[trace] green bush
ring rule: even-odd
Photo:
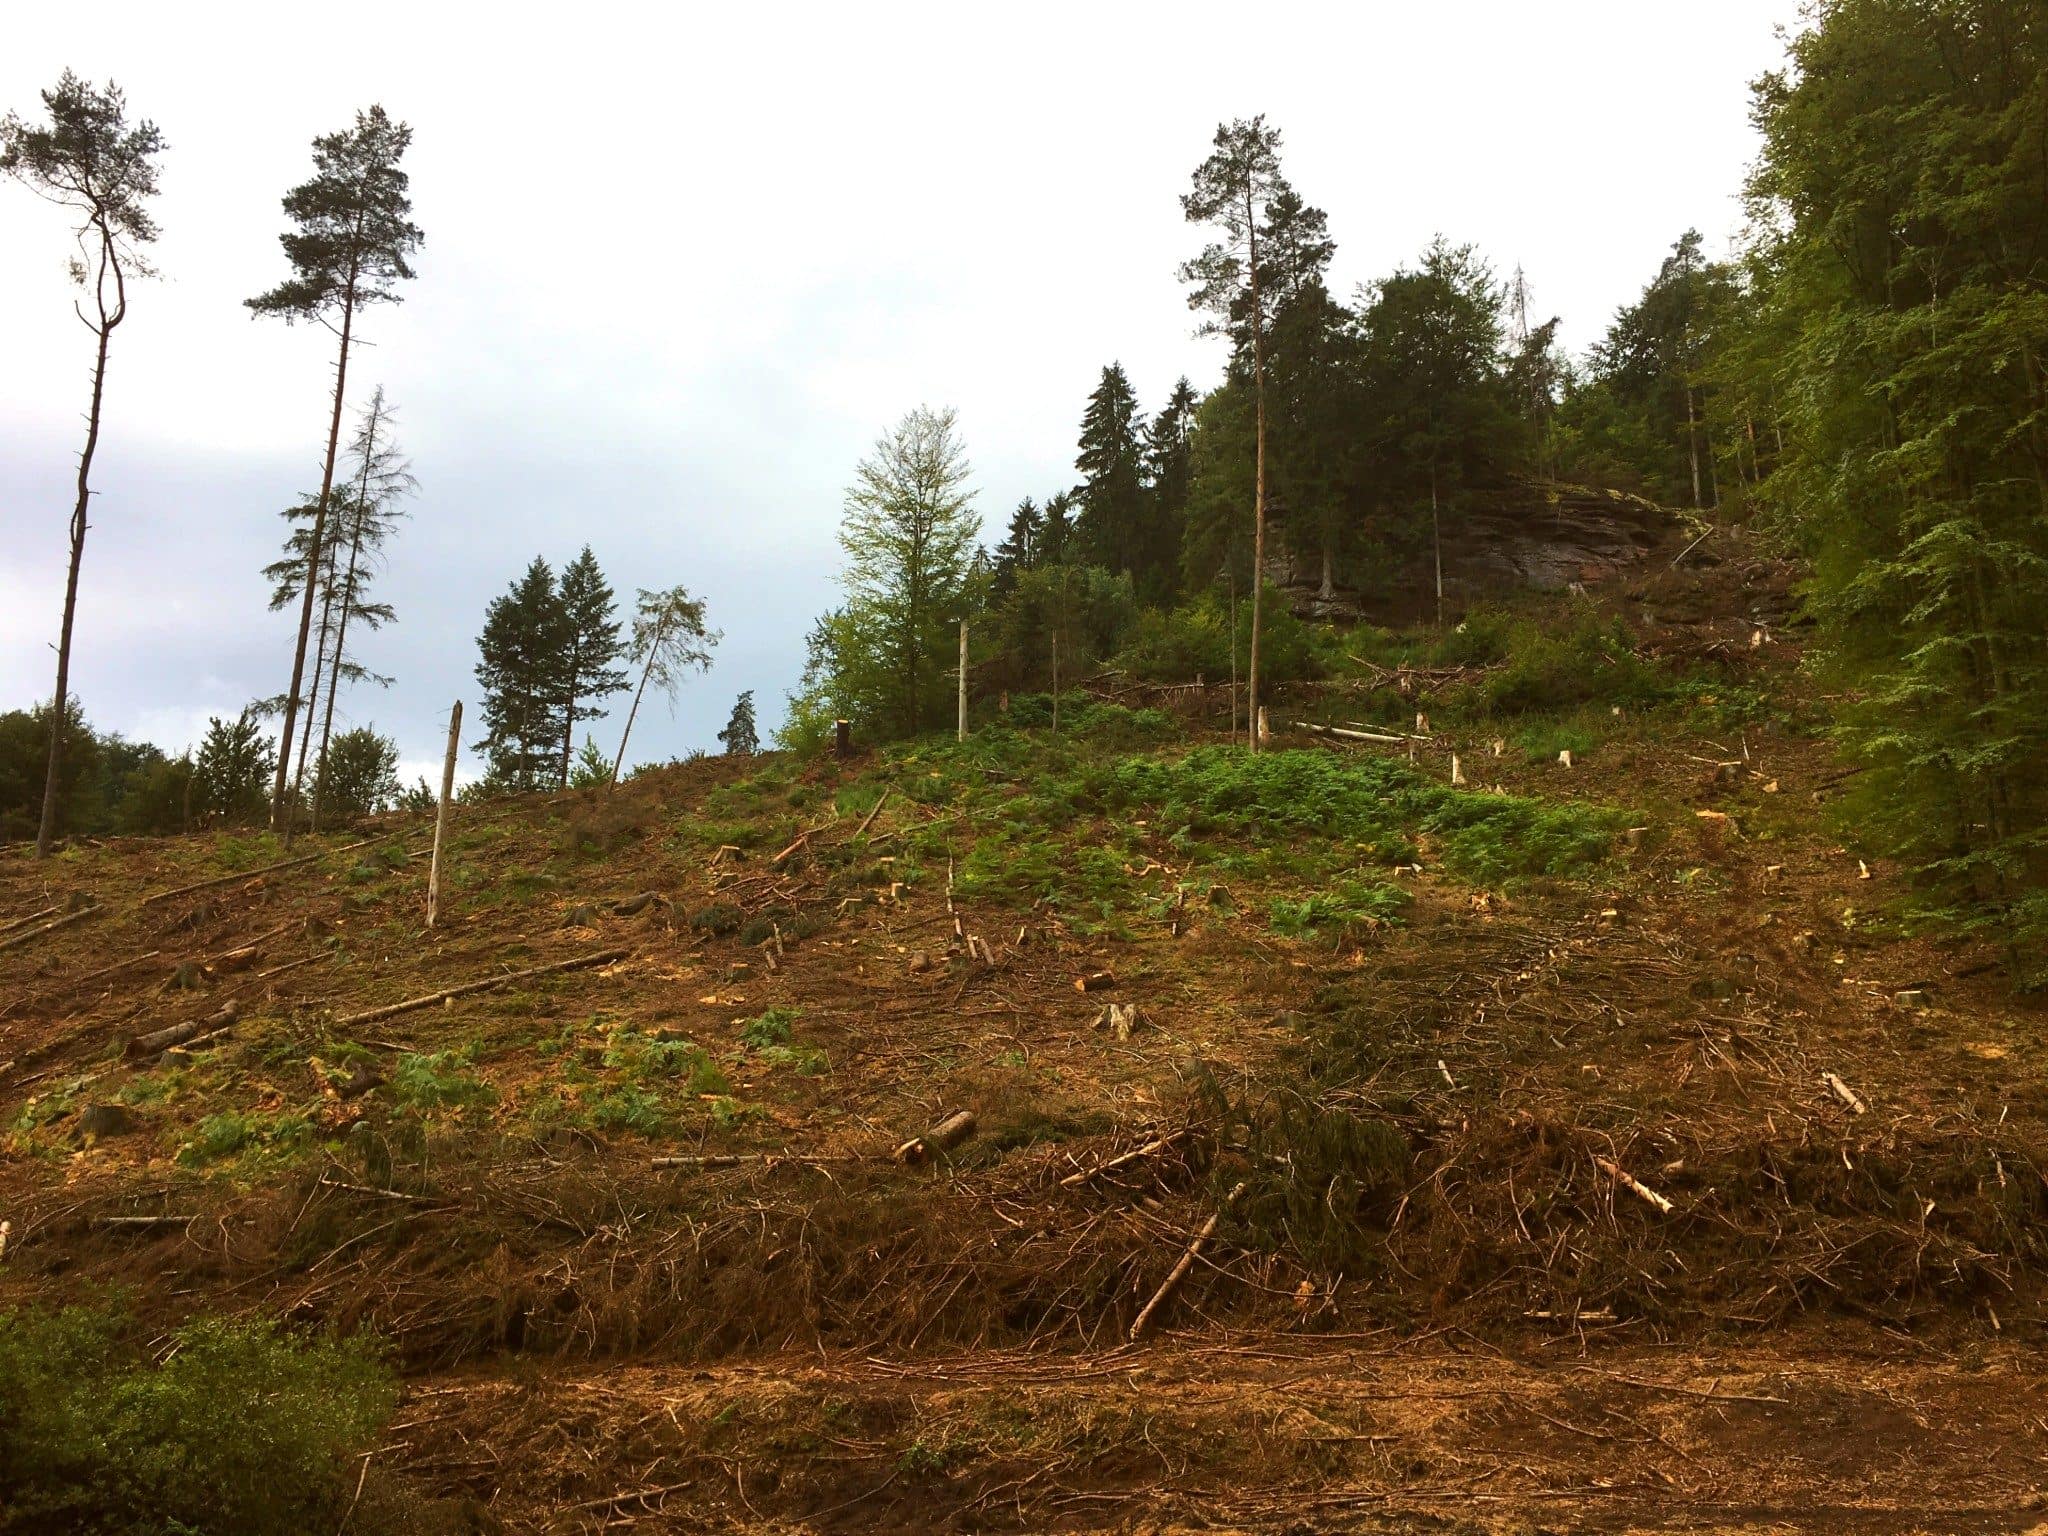
[[[351,1495],[353,1459],[389,1415],[397,1398],[392,1379],[367,1348],[354,1342],[294,1341],[267,1324],[201,1320],[177,1329],[168,1351],[149,1352],[143,1332],[109,1310],[76,1307],[0,1314],[0,1532],[160,1533],[229,1532],[251,1536],[334,1529]]]
[[[392,1073],[387,1095],[396,1106],[426,1112],[444,1108],[462,1108],[494,1100],[495,1090],[468,1070],[468,1057],[454,1050],[428,1054],[402,1053]]]

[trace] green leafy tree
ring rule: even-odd
[[[48,746],[52,733],[49,703],[27,710],[15,709],[0,714],[0,838],[12,840],[36,837],[47,797]],[[89,830],[93,815],[95,779],[99,770],[100,740],[84,717],[80,703],[75,696],[67,701],[65,735],[69,748],[59,765],[58,794],[61,823],[76,830]]]
[[[485,733],[474,745],[487,755],[487,777],[495,789],[514,792],[534,791],[557,781],[564,701],[562,658],[569,645],[569,625],[551,568],[537,556],[521,577],[487,607],[475,675],[484,693],[480,711]]]
[[[579,722],[603,717],[608,712],[602,701],[627,687],[626,672],[616,665],[626,648],[617,618],[614,595],[599,567],[588,544],[563,570],[558,593],[565,623],[565,638],[559,661],[562,735],[559,786],[568,787],[574,728]]]
[[[259,821],[264,813],[264,787],[276,764],[276,742],[261,731],[257,711],[249,706],[232,722],[212,716],[199,749],[194,771],[195,807],[208,816],[234,825]]]
[[[979,527],[968,486],[970,472],[953,411],[919,408],[907,414],[895,429],[878,440],[846,494],[840,541],[846,557],[847,606],[827,623],[830,671],[838,679],[827,692],[859,695],[864,725],[890,735],[914,734],[943,714],[957,623],[967,596]]]
[[[333,816],[345,821],[356,819],[390,808],[400,795],[397,742],[366,726],[339,732],[329,742],[323,772],[315,787]]]
[[[287,812],[287,774],[293,746],[337,462],[349,364],[358,314],[373,304],[399,302],[396,284],[415,275],[410,263],[424,236],[410,220],[409,178],[399,165],[411,142],[411,128],[388,117],[381,105],[357,114],[354,128],[314,140],[315,175],[285,195],[283,209],[293,228],[280,237],[292,274],[281,285],[245,302],[254,314],[323,323],[336,333],[339,343],[322,479],[312,521],[291,682],[284,699],[281,739],[271,803],[271,825],[289,838],[293,826]]]
[[[760,749],[756,720],[753,690],[745,690],[738,696],[726,726],[717,733],[727,755],[745,757],[757,754]]]
[[[71,646],[88,518],[91,472],[100,438],[111,336],[128,314],[128,280],[151,274],[141,250],[156,238],[157,228],[146,202],[157,193],[162,136],[149,120],[129,125],[124,94],[112,83],[100,90],[66,70],[54,88],[41,93],[48,123],[31,125],[12,112],[0,124],[0,174],[15,179],[74,216],[77,253],[70,264],[73,281],[91,301],[90,313],[82,301],[74,309],[95,339],[85,442],[79,456],[69,533],[69,555],[52,701],[69,701]],[[60,819],[68,710],[52,709],[46,719],[50,733],[36,837],[38,858],[50,855]]]
[[[609,780],[615,784],[641,701],[650,683],[668,697],[672,708],[683,680],[689,672],[708,669],[715,648],[722,636],[706,628],[704,600],[692,598],[681,585],[661,591],[639,590],[627,659],[642,670]]]

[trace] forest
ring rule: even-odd
[[[330,375],[309,472],[248,564],[270,596],[278,687],[171,750],[103,728],[71,672],[75,637],[94,623],[95,454],[144,407],[106,388],[130,307],[151,302],[167,137],[118,87],[71,73],[0,121],[0,185],[66,209],[89,373],[73,497],[8,523],[67,555],[49,690],[0,714],[0,1478],[0,1531],[992,1530],[1245,1529],[1537,1528],[2028,1530],[2048,1492],[2039,1349],[2048,1320],[2048,281],[2048,12],[1999,0],[1816,0],[1748,96],[1757,140],[1733,240],[1682,227],[1581,351],[1512,254],[1417,230],[1392,270],[1338,292],[1326,188],[1295,184],[1284,112],[1223,120],[1156,200],[1182,242],[1157,301],[1217,345],[1220,372],[1140,398],[1125,337],[1102,335],[1038,493],[993,512],[979,494],[974,420],[944,402],[891,401],[816,532],[838,560],[831,605],[788,639],[783,700],[719,688],[715,745],[650,753],[648,723],[710,682],[737,605],[690,567],[607,572],[582,528],[473,540],[495,596],[459,620],[474,689],[449,718],[447,779],[402,782],[400,744],[370,713],[406,691],[407,621],[387,580],[439,509],[434,463],[375,379],[377,315],[419,284],[407,123],[376,104],[313,143],[311,176],[283,193],[277,278],[229,321],[286,322]]]

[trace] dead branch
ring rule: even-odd
[[[0,949],[11,948],[31,941],[58,929],[99,914],[102,909],[101,904],[95,903],[36,927],[0,939]]]
[[[859,837],[865,833],[893,792],[893,785],[885,788],[874,805],[851,834],[849,840]]]
[[[1209,1240],[1214,1234],[1224,1213],[1231,1209],[1246,1187],[1242,1181],[1233,1187],[1217,1210],[1211,1214],[1203,1226],[1190,1241],[1173,1268],[1131,1325],[1128,1336],[1132,1342],[1141,1341],[1149,1332],[1158,1311],[1172,1296],[1195,1263]]]
[[[1641,1182],[1607,1158],[1596,1156],[1594,1160],[1597,1166],[1617,1183],[1666,1216],[1676,1210],[1673,1202]]]
[[[1823,1081],[1848,1108],[1852,1114],[1860,1116],[1867,1112],[1868,1105],[1837,1073],[1830,1071],[1822,1074]]]
[[[375,1021],[431,1006],[445,1000],[492,989],[532,977],[611,963],[625,958],[630,952],[625,949],[611,949],[549,964],[501,974],[344,1017],[336,1021],[338,1027],[348,1027]]]
[[[214,1014],[202,1019],[188,1021],[131,1038],[122,1052],[126,1059],[135,1060],[158,1054],[172,1047],[182,1045],[204,1035],[215,1033],[233,1025],[239,1017],[239,1009],[231,999]]]
[[[1309,722],[1295,722],[1293,728],[1310,734],[1346,740],[1379,744],[1404,745],[1411,739],[1407,736],[1317,724]]]
[[[1080,1170],[1061,1179],[1062,1187],[1076,1187],[1135,1162],[1157,1155],[1184,1139],[1188,1133],[1183,1129],[1155,1138],[1136,1148],[1108,1160],[1092,1168]]]
[[[60,907],[52,905],[0,925],[0,934],[6,934],[56,915],[61,911]]]

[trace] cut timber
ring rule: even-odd
[[[109,1215],[94,1218],[94,1225],[103,1228],[119,1230],[144,1231],[159,1230],[171,1227],[186,1227],[198,1218],[192,1214],[165,1214],[161,1215]]]
[[[237,1005],[230,1001],[214,1014],[206,1018],[178,1024],[130,1039],[123,1051],[124,1058],[134,1060],[158,1054],[172,1047],[182,1045],[203,1035],[219,1031],[235,1023],[239,1015]]]
[[[676,1155],[657,1156],[651,1159],[651,1166],[656,1169],[713,1170],[752,1165],[768,1167],[783,1163],[814,1165],[862,1162],[867,1158],[854,1154],[812,1154],[781,1152]]]
[[[1099,971],[1077,977],[1073,985],[1077,992],[1086,993],[1109,989],[1117,983],[1112,971]]]
[[[41,925],[0,939],[0,950],[29,942],[50,932],[99,914],[101,906],[96,903],[81,908],[77,911],[57,918]]]
[[[1409,739],[1405,736],[1303,722],[1297,722],[1294,728],[1312,734],[1340,739],[1382,744],[1404,745]]]
[[[1867,1103],[1838,1075],[1831,1071],[1823,1074],[1823,1081],[1848,1108],[1852,1114],[1860,1116],[1867,1112]]]
[[[611,909],[614,915],[625,916],[635,916],[657,902],[666,905],[666,900],[656,891],[646,891],[635,896],[615,903]]]
[[[1594,1160],[1597,1166],[1617,1183],[1663,1214],[1671,1214],[1675,1209],[1674,1202],[1642,1183],[1609,1159],[1596,1156]]]
[[[1129,1337],[1132,1342],[1140,1341],[1149,1333],[1159,1309],[1170,1299],[1198,1258],[1217,1228],[1224,1213],[1231,1209],[1246,1187],[1242,1181],[1233,1187],[1220,1206],[1191,1240],[1171,1271],[1135,1319],[1129,1331]]]
[[[336,1021],[338,1026],[348,1027],[379,1020],[434,1005],[448,999],[491,989],[536,976],[608,964],[626,958],[630,951],[623,949],[611,949],[545,965],[500,974],[397,1003],[347,1016]]]
[[[190,892],[247,880],[268,873],[301,865],[336,854],[348,852],[368,845],[378,839],[366,838],[340,847],[322,850],[250,869],[207,879],[172,888],[145,897],[137,904],[144,907]]]
[[[894,1155],[897,1160],[913,1166],[927,1162],[933,1153],[949,1150],[971,1137],[976,1129],[976,1118],[971,1111],[962,1110],[947,1116],[926,1132],[903,1143],[896,1150]]]
[[[885,788],[874,805],[855,829],[852,836],[857,838],[866,832],[890,797],[893,790],[893,786]]]

